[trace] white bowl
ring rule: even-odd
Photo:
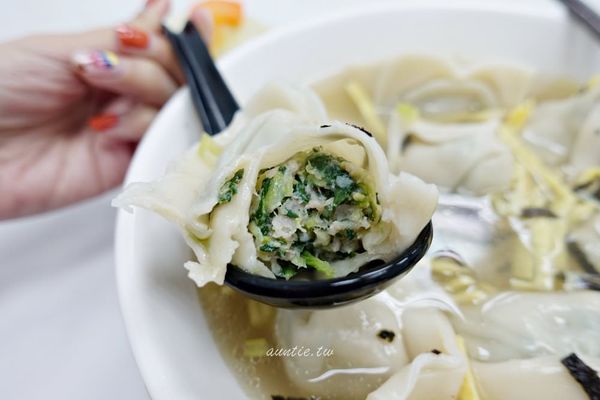
[[[407,53],[422,52],[446,55],[464,55],[474,59],[510,61],[532,66],[545,71],[566,73],[582,79],[600,70],[600,53],[591,36],[573,23],[558,2],[478,1],[433,1],[382,5],[353,10],[272,32],[232,52],[220,61],[219,67],[242,105],[261,85],[273,80],[309,82],[352,64],[358,64]],[[119,212],[116,234],[116,262],[120,301],[133,351],[149,393],[156,400],[171,400],[208,398],[240,399],[245,397],[215,347],[198,301],[194,285],[187,277],[182,264],[190,255],[176,229],[161,218],[137,209],[134,214]],[[188,91],[182,89],[169,102],[157,118],[141,143],[127,175],[126,182],[153,180],[162,174],[168,162],[178,156],[199,137],[200,127],[194,113]]]

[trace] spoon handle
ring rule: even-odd
[[[177,34],[163,26],[164,32],[171,44],[185,75],[191,94],[194,106],[205,131],[210,135],[214,135],[222,131],[228,126],[239,106],[218,70],[203,40],[192,23],[188,22],[182,32]]]

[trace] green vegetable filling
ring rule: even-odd
[[[331,262],[350,258],[364,251],[361,239],[371,226],[379,222],[381,208],[366,171],[341,158],[328,153],[320,147],[298,154],[282,164],[260,172],[257,182],[257,193],[252,200],[249,230],[254,238],[260,260],[269,265],[276,275],[288,280],[303,270],[314,269],[328,278],[336,274]]]
[[[244,170],[240,169],[227,181],[221,186],[218,196],[218,205],[222,204],[229,203],[232,199],[235,194],[237,194],[237,189],[240,182],[244,174]]]

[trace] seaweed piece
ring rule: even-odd
[[[395,334],[393,331],[387,330],[383,329],[385,330],[382,330],[376,335],[380,338],[388,342],[389,343],[393,342],[394,338],[395,338]]]
[[[560,361],[568,371],[571,376],[578,382],[591,400],[600,400],[600,378],[597,372],[586,364],[574,353],[572,353]]]
[[[440,350],[436,349],[432,349],[431,352],[432,353],[436,355],[438,355],[442,353]]]
[[[537,218],[541,217],[546,218],[557,218],[557,215],[551,210],[546,208],[536,207],[531,207],[527,208],[523,208],[521,212],[521,218]]]
[[[558,273],[556,277],[558,282],[562,285],[563,289],[571,290],[572,289],[584,289],[591,290],[600,291],[600,274],[596,273],[592,274],[587,273],[567,272],[562,271]]]
[[[573,241],[568,241],[566,244],[567,249],[569,252],[585,272],[592,274],[596,274],[596,275],[600,273],[589,260],[586,254],[581,248],[577,242]]]
[[[347,125],[351,126],[361,131],[367,135],[367,136],[372,137],[374,136],[369,132],[369,131],[362,127],[351,123],[347,123]]]
[[[573,190],[576,191],[580,191],[588,188],[594,184],[594,181],[590,180],[590,181],[585,182],[577,185],[573,187]]]
[[[600,200],[600,177],[595,177],[577,185],[572,189],[576,192],[583,192],[587,193],[591,197],[597,199],[595,200]]]
[[[411,145],[415,143],[419,142],[419,140],[416,135],[412,132],[408,132],[404,138],[403,139],[401,145],[401,151],[403,152]]]
[[[321,125],[320,128],[327,128],[331,127],[331,125],[325,124],[323,125]]]

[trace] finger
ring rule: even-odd
[[[157,109],[141,103],[129,98],[122,97],[107,105],[101,113],[94,116],[88,121],[88,126],[92,132],[101,134],[106,137],[130,142],[135,142],[139,141],[151,123],[158,111]]]
[[[189,19],[200,33],[207,44],[211,43],[213,33],[214,29],[214,20],[210,12],[202,8],[196,8],[190,13]]]
[[[178,65],[171,47],[167,40],[163,36],[152,33],[130,25],[124,25],[116,28],[116,33],[119,45],[119,51],[122,53],[148,58],[153,60],[163,66],[178,83],[183,83],[184,79],[181,70]]]
[[[68,34],[44,35],[36,36],[35,39],[40,45],[53,49],[58,48],[67,59],[74,50],[84,48],[100,48],[114,51],[118,51],[118,43],[115,37],[114,29],[108,28],[101,28],[74,34]]]
[[[161,28],[161,24],[163,20],[169,12],[170,4],[170,0],[148,0],[146,6],[142,12],[128,24],[149,32],[159,32]]]
[[[134,55],[149,58],[157,62],[166,68],[176,82],[180,83],[184,82],[183,74],[175,57],[172,47],[165,37],[137,27],[133,25],[122,25],[116,29],[117,40],[119,44],[119,50],[121,53]],[[190,14],[190,19],[194,24],[201,34],[206,42],[209,43],[212,33],[213,19],[209,11],[201,8],[197,8]]]
[[[124,56],[119,57],[115,53],[108,51],[84,51],[73,54],[72,60],[80,77],[93,87],[106,90],[113,93],[134,97],[145,103],[160,106],[176,91],[177,85],[165,70],[157,63],[149,59]]]
[[[119,51],[119,44],[115,37],[114,28],[107,27],[83,32],[74,35],[70,34],[66,35],[41,35],[35,38],[37,42],[47,42],[49,46],[61,49],[66,52],[66,56],[75,49],[82,48],[99,48],[114,51]],[[148,32],[160,35],[162,19],[167,15],[170,4],[169,0],[148,0],[144,9],[130,24]],[[61,43],[57,47],[57,42]]]

